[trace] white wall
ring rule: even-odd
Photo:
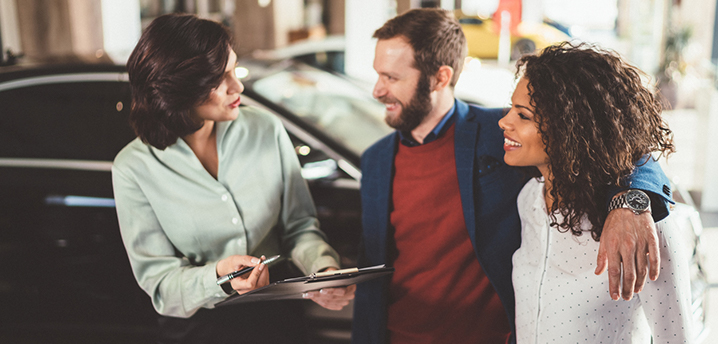
[[[2,43],[0,54],[3,56],[8,49],[12,50],[14,53],[18,53],[22,50],[20,41],[17,11],[15,0],[0,0],[0,28]]]
[[[372,67],[373,63],[376,40],[372,38],[374,31],[379,28],[389,19],[396,15],[396,11],[395,2],[390,0],[346,0],[345,15],[345,24],[346,29],[345,34],[346,40],[345,71],[347,75],[368,82],[373,83],[377,80],[377,76]]]
[[[105,51],[114,62],[120,64],[124,64],[134,48],[141,34],[140,6],[139,1],[115,0],[102,0],[101,4],[102,8],[102,19],[104,46]]]

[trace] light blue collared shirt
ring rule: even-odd
[[[454,104],[445,116],[425,138],[422,143],[417,142],[413,137],[410,132],[400,132],[400,142],[406,146],[410,147],[414,147],[434,141],[444,134],[451,126],[455,122],[455,118],[456,100],[455,100]]]

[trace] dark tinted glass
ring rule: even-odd
[[[134,138],[127,120],[130,108],[130,94],[129,85],[124,82],[77,82],[31,86],[0,92],[0,103],[3,109],[0,118],[0,157],[67,159],[112,161],[121,148]]]

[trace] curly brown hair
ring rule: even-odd
[[[548,158],[549,168],[553,178],[550,193],[554,201],[549,210],[554,215],[559,210],[564,220],[559,224],[556,216],[551,214],[551,224],[563,232],[570,230],[575,235],[581,235],[580,221],[585,216],[592,223],[592,239],[599,241],[606,216],[605,198],[609,184],[625,187],[624,178],[633,172],[636,164],[646,163],[652,151],[667,155],[675,151],[672,141],[672,132],[661,118],[662,102],[642,83],[640,70],[622,60],[617,53],[586,44],[575,45],[566,42],[545,48],[540,54],[524,56],[517,63],[517,74],[527,79],[530,98]]]

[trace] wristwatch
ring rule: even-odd
[[[619,208],[627,208],[633,211],[637,215],[642,213],[646,211],[650,211],[650,199],[646,193],[640,190],[636,189],[630,189],[625,193],[612,199],[609,205],[608,210],[609,214],[612,210]]]

